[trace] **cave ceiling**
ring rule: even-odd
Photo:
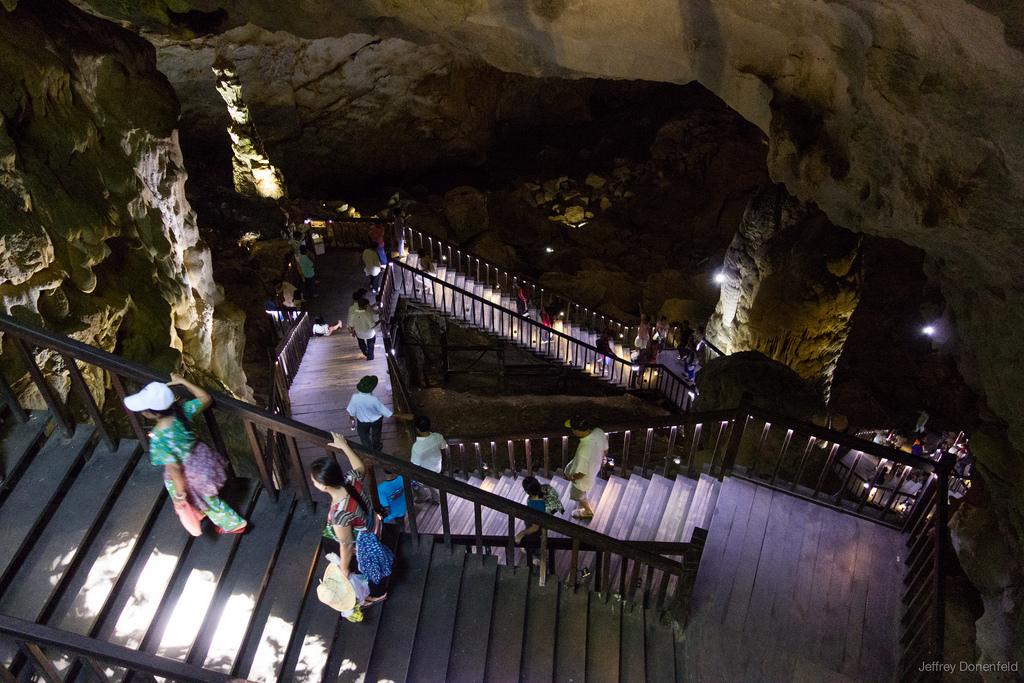
[[[905,2],[878,0],[778,0],[773,2],[648,0],[644,2],[561,0],[386,0],[277,2],[159,1],[143,3],[88,0],[91,11],[174,40],[217,35],[247,25],[304,39],[361,35],[402,39],[424,47],[437,46],[505,72],[544,77],[622,79],[683,84],[697,80],[768,135],[770,176],[801,199],[816,202],[835,224],[856,231],[898,239],[925,251],[930,275],[941,283],[949,319],[957,331],[956,353],[963,376],[984,394],[991,409],[1009,424],[1015,446],[1024,447],[1024,368],[1017,342],[1024,325],[1024,249],[1020,235],[1024,211],[1024,10],[1017,0],[913,0]]]

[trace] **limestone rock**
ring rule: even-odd
[[[771,186],[752,199],[739,230],[726,255],[719,304],[708,326],[707,338],[726,353],[756,349],[784,363],[817,387],[827,402],[832,376],[849,330],[850,319],[858,301],[863,277],[859,237],[846,230],[833,226],[817,208],[790,197],[782,186]]]
[[[467,186],[462,186],[449,191],[444,197],[444,208],[453,238],[461,243],[470,239],[488,230],[488,213],[486,196],[474,188]]]
[[[698,396],[692,409],[697,412],[730,409],[736,407],[744,393],[750,393],[753,406],[804,421],[822,423],[826,420],[827,411],[813,385],[801,377],[789,367],[768,357],[757,351],[744,351],[710,360],[697,375]]]
[[[572,206],[567,207],[564,215],[566,222],[573,226],[577,225],[585,220],[585,209],[581,206]]]
[[[6,311],[111,352],[119,343],[121,355],[168,371],[179,366],[182,356],[196,369],[208,369],[222,342],[213,333],[214,310],[224,295],[213,279],[209,251],[203,243],[184,193],[185,174],[175,129],[178,105],[174,92],[156,68],[153,46],[128,31],[53,0],[42,0],[0,12],[0,79],[11,86],[0,97],[0,203],[7,208],[0,216],[4,256],[0,266],[0,291]],[[247,398],[244,372],[236,365],[217,378]],[[41,357],[43,366],[60,374],[62,366],[54,359]],[[90,374],[94,392],[102,399],[102,377]]]
[[[228,131],[232,141],[234,186],[238,193],[278,199],[285,196],[285,187],[283,175],[270,161],[264,150],[263,143],[250,117],[248,108],[242,96],[236,66],[220,54],[211,67],[217,78],[216,89],[225,102],[231,122]]]

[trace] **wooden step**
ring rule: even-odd
[[[595,593],[589,593],[589,611],[586,646],[586,680],[590,683],[618,683],[620,679],[620,653],[622,621],[622,602],[615,598],[606,598]]]
[[[8,417],[0,429],[0,505],[5,500],[10,490],[18,480],[40,445],[45,431],[50,421],[50,414],[46,411],[30,411],[28,420],[23,423]]]
[[[210,609],[188,657],[189,663],[222,671],[230,670],[245,639],[262,590],[266,586],[294,506],[294,494],[282,491],[276,503],[267,491],[262,491],[247,522],[251,528],[242,538],[225,576],[219,584]]]
[[[168,587],[156,616],[139,648],[171,659],[184,660],[191,648],[206,615],[211,606],[219,584],[242,538],[241,534],[220,534],[204,519],[204,526],[208,525],[204,534],[194,539],[185,557],[176,570],[176,578]],[[257,480],[230,480],[218,495],[244,518],[250,517],[258,486]]]
[[[495,589],[494,611],[490,632],[484,678],[484,683],[519,683],[522,663],[528,596],[531,573],[529,568],[521,566],[516,568],[506,565],[499,565],[497,569],[497,577]]]
[[[635,603],[631,605],[625,603],[622,608],[621,635],[621,650],[619,660],[619,678],[624,683],[644,683],[648,680],[647,671],[646,641],[645,632],[645,611],[642,606]]]
[[[75,480],[18,570],[15,579],[0,601],[0,610],[3,614],[31,621],[44,619],[52,601],[58,598],[67,581],[101,526],[124,482],[138,462],[142,451],[137,441],[125,439],[114,453],[109,453],[103,445],[96,449]],[[141,466],[150,466],[144,461]]]
[[[593,530],[603,534],[607,534],[613,523],[618,506],[627,485],[626,480],[614,475],[607,480],[597,505],[591,504],[596,513],[588,526]],[[579,568],[584,569],[589,569],[592,573],[587,585],[594,586],[590,582],[594,579],[596,552],[581,552],[579,558]]]
[[[161,504],[155,520],[143,537],[143,541],[130,566],[126,568],[104,607],[103,612],[93,625],[90,635],[115,644],[137,649],[155,615],[168,586],[175,577],[180,558],[185,554],[192,538],[183,528],[168,496],[164,493],[160,495]]]
[[[66,439],[58,432],[54,432],[27,466],[17,485],[13,487],[0,509],[0,527],[3,531],[4,539],[0,546],[0,592],[4,591],[33,545],[37,541],[53,510],[69,486],[83,462],[85,453],[94,434],[94,428],[80,424],[70,439]]]
[[[433,546],[430,567],[410,662],[407,681],[427,683],[444,680],[448,670],[466,554],[465,546],[453,546],[451,552],[444,544],[438,543]]]
[[[388,597],[383,603],[376,642],[367,667],[365,681],[389,680],[398,682],[406,680],[415,639],[433,545],[433,539],[425,536],[416,544],[403,535],[396,554],[396,569],[391,579]]]
[[[585,680],[586,672],[587,648],[589,591],[579,588],[575,592],[563,586],[558,598],[558,607],[554,678],[555,683],[567,683]]]
[[[682,683],[685,679],[680,677],[683,670],[676,656],[677,650],[674,636],[670,620],[666,617],[659,617],[661,611],[657,608],[644,610],[644,617],[643,630],[645,638],[645,649],[647,665],[647,680],[653,683]]]
[[[93,542],[89,546],[47,622],[50,626],[81,635],[90,635],[96,626],[111,610],[116,587],[124,574],[129,573],[165,501],[162,469],[151,465],[147,455],[142,455]]]
[[[305,504],[299,504],[293,513],[272,573],[252,618],[253,623],[237,655],[232,669],[220,665],[207,667],[225,673],[231,671],[240,678],[261,681],[274,681],[279,677],[283,660],[300,614],[307,587],[312,581],[318,557],[318,548],[326,522],[326,506],[310,510]]]
[[[546,586],[539,586],[536,574],[532,574],[529,580],[529,589],[527,597],[527,610],[523,635],[523,644],[521,669],[522,675],[520,681],[553,681],[558,630],[557,625],[560,590],[569,591],[566,586],[557,581],[547,581]]]
[[[497,572],[497,559],[489,555],[467,555],[465,563],[449,663],[447,681],[480,681],[484,678],[489,635],[488,627],[491,623]]]
[[[615,516],[607,533],[612,537],[618,539],[627,539],[636,525],[637,517],[644,499],[649,482],[648,480],[638,476],[632,476],[628,481],[616,509]],[[613,593],[619,593],[619,572],[622,562],[622,556],[616,555],[611,558],[610,571],[611,583],[609,584]]]

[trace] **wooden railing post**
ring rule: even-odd
[[[33,355],[24,342],[20,338],[14,337],[12,341],[20,356],[23,363],[31,378],[47,405],[54,421],[65,438],[71,438],[74,432],[74,427],[68,418],[63,407],[57,399],[52,389],[36,363]]]

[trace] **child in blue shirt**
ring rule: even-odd
[[[382,506],[386,507],[387,513],[383,521],[385,523],[404,518],[407,512],[404,491],[404,479],[393,472],[385,469],[383,480],[378,485],[378,495]]]

